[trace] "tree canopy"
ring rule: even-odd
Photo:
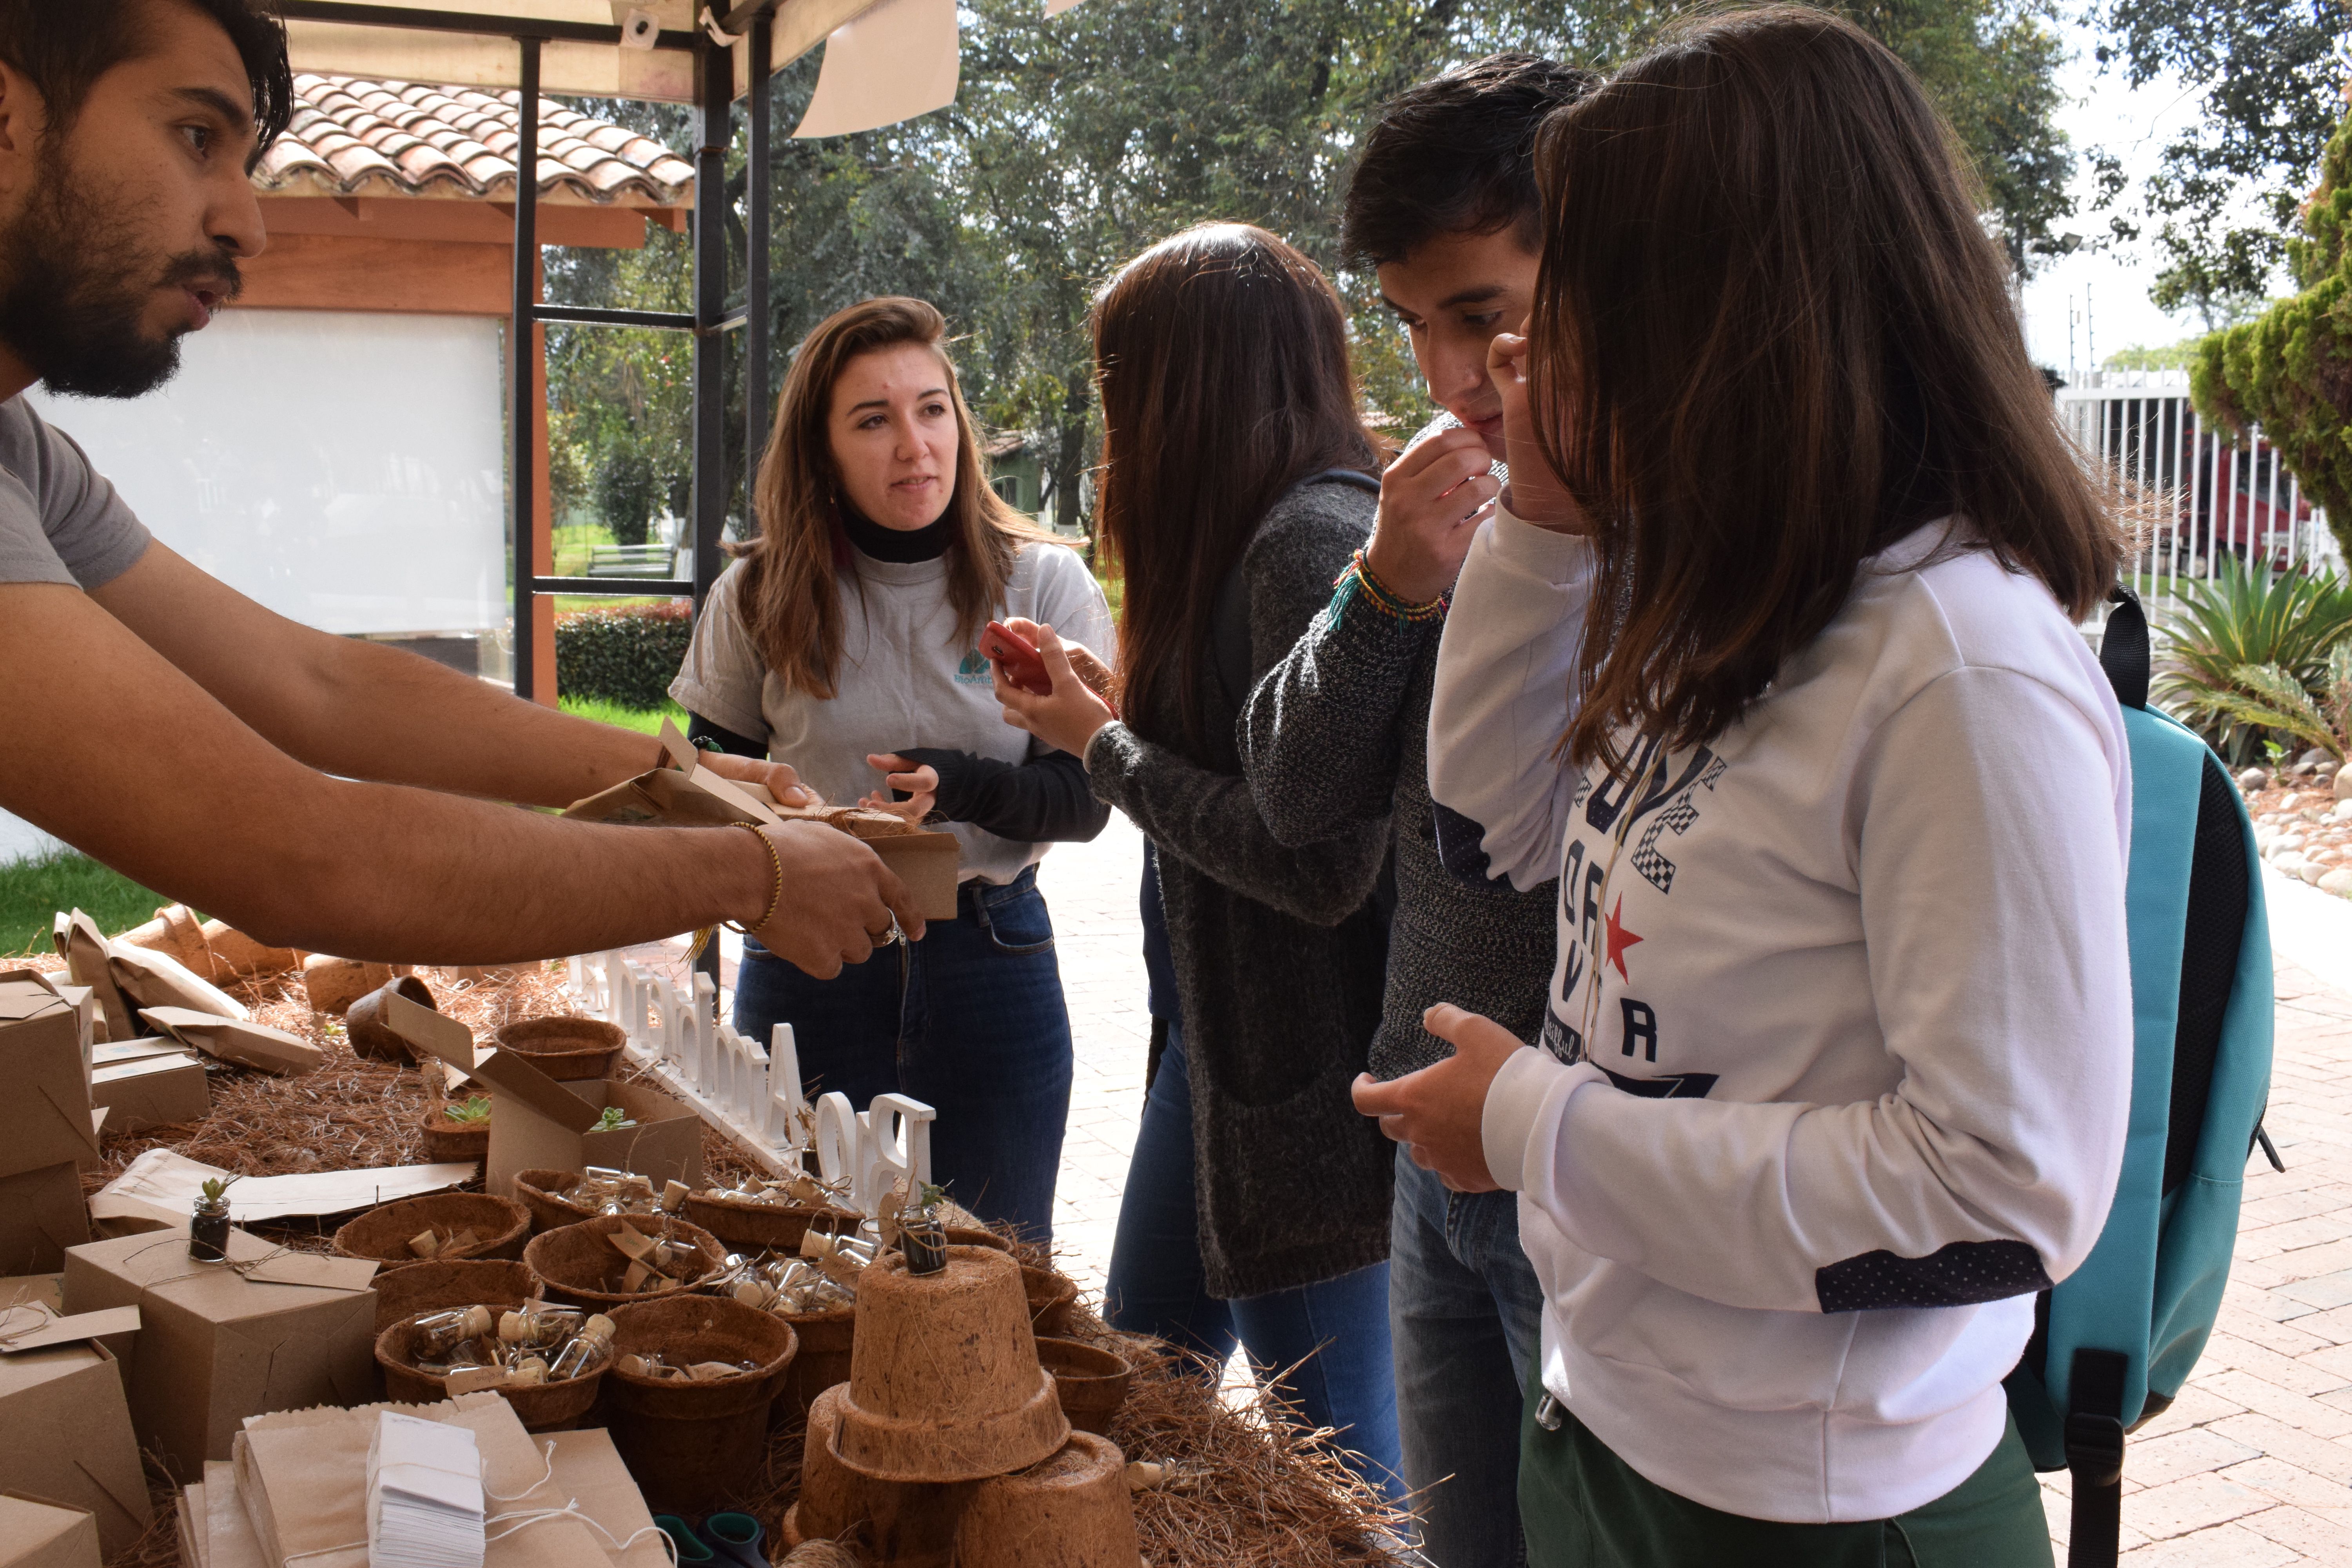
[[[2094,13],[2105,36],[2097,57],[2136,88],[2169,72],[2204,98],[2204,115],[2161,150],[2157,169],[2134,190],[2113,153],[2099,154],[2100,178],[2115,238],[2152,237],[2163,263],[2151,297],[2163,309],[2196,308],[2210,327],[2228,324],[2267,296],[2284,261],[2299,208],[2313,184],[2352,68],[2352,20],[2343,0],[2098,0]]]
[[[1625,60],[1688,6],[1678,0],[1584,0],[1467,5],[1461,0],[1095,0],[1048,21],[1034,0],[965,0],[961,87],[952,108],[870,133],[814,142],[782,141],[814,89],[818,56],[795,62],[770,83],[776,125],[772,389],[793,344],[828,312],[877,292],[914,293],[937,302],[962,336],[957,350],[977,412],[993,427],[1026,433],[1040,447],[1049,496],[1075,498],[1094,441],[1087,311],[1094,292],[1120,262],[1156,239],[1195,221],[1240,218],[1281,233],[1335,274],[1354,310],[1357,359],[1369,403],[1409,430],[1431,413],[1399,332],[1375,306],[1370,279],[1342,273],[1336,244],[1340,196],[1360,132],[1381,102],[1415,79],[1503,47],[1532,49],[1602,69]],[[2053,249],[2052,225],[2068,215],[2072,156],[2054,121],[2061,47],[2051,0],[1832,0],[1913,66],[1981,176],[1987,218],[2022,272]],[[576,499],[604,493],[625,510],[646,473],[674,494],[688,469],[683,357],[666,364],[649,336],[568,329],[551,355],[550,394],[573,450],[559,465],[559,488]],[[551,267],[577,301],[679,308],[687,250],[660,236],[645,253],[574,253]],[[685,145],[686,118],[674,110],[601,102],[585,108]],[[742,183],[740,147],[723,211],[740,237]]]

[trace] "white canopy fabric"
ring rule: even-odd
[[[295,19],[287,24],[295,69],[477,88],[513,88],[520,85],[520,52],[510,38],[388,26]],[[548,94],[604,96],[686,103],[693,100],[693,56],[686,50],[551,40],[542,47],[541,91]],[[668,33],[690,32],[705,6],[721,14],[734,7],[701,0],[365,0],[370,6],[507,19],[522,18],[609,27],[625,24],[633,12],[648,12]],[[778,68],[814,47],[835,29],[870,8],[877,0],[781,0],[775,7],[772,65]],[[739,96],[751,79],[747,42],[737,43],[734,78]]]

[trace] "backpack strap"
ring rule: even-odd
[[[2102,637],[2098,658],[2121,706],[2135,710],[2147,709],[2152,663],[2150,637],[2144,609],[2136,594],[2119,584],[2110,590],[2109,600],[2116,607],[2109,613]]]
[[[2127,1359],[2117,1352],[2085,1347],[2074,1351],[2065,1430],[2065,1455],[2072,1479],[2072,1510],[2067,1568],[2115,1568],[2119,1550],[2121,1477],[2125,1443],[2122,1410]]]

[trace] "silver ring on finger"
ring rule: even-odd
[[[894,911],[890,915],[888,930],[885,932],[877,933],[868,932],[869,940],[876,950],[894,945],[905,940],[903,930]]]

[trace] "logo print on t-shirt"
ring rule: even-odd
[[[1622,921],[1622,896],[1620,892],[1605,921],[1606,952],[1605,961],[1618,969],[1622,979],[1630,980],[1623,955],[1630,947],[1644,940],[1642,936],[1632,932]]]
[[[992,685],[992,678],[986,658],[975,648],[964,654],[955,672],[956,683],[970,685]]]

